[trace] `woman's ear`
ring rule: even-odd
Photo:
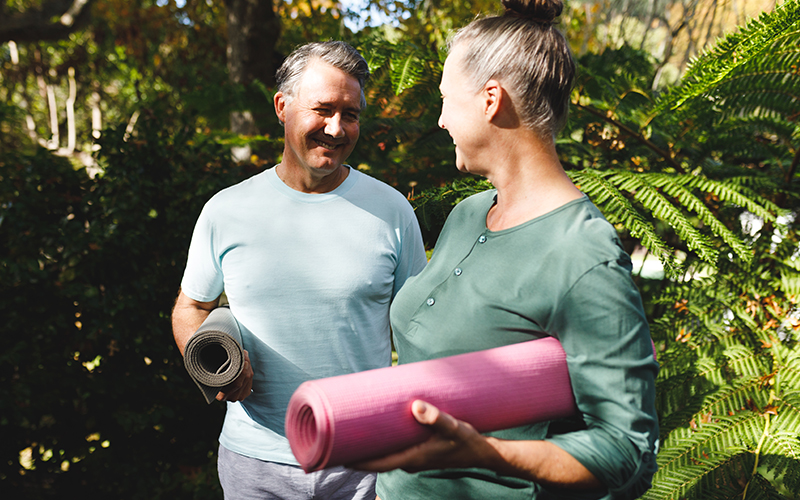
[[[484,105],[484,112],[486,117],[491,121],[495,119],[505,103],[504,102],[507,97],[500,83],[496,80],[490,79],[484,86],[482,94]]]
[[[495,80],[489,80],[485,85],[481,94],[483,99],[484,111],[485,116],[488,122],[502,128],[515,128],[520,126],[520,119],[518,115],[513,102],[509,94],[499,81]]]

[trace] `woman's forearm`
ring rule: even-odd
[[[487,457],[486,468],[493,470],[503,475],[517,477],[532,481],[547,486],[583,489],[597,489],[603,487],[602,483],[585,467],[571,455],[554,444],[546,441],[511,441],[487,437],[487,443],[497,452]]]

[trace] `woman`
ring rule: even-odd
[[[454,208],[439,238],[432,261],[420,275],[409,280],[394,301],[390,315],[401,364],[511,344],[546,336],[557,337],[566,351],[571,380],[581,418],[572,423],[549,422],[482,435],[466,424],[420,400],[411,405],[415,419],[436,431],[431,440],[397,454],[360,464],[359,468],[388,472],[379,474],[378,493],[381,499],[637,498],[648,489],[655,469],[658,429],[654,405],[654,380],[658,369],[638,291],[630,278],[631,261],[621,246],[615,230],[570,180],[559,163],[553,138],[565,121],[575,67],[565,40],[552,24],[563,8],[560,0],[504,0],[505,15],[477,20],[456,34],[450,45],[440,87],[444,99],[439,125],[453,136],[458,170],[484,176],[497,188],[471,197]]]

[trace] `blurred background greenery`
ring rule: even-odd
[[[295,46],[312,40],[342,39],[361,49],[373,71],[359,142],[349,163],[399,189],[414,204],[430,251],[452,204],[491,185],[456,172],[451,138],[436,126],[440,103],[438,87],[447,35],[478,15],[497,11],[497,0],[332,1],[328,0],[3,0],[0,4],[0,382],[0,492],[4,498],[221,498],[215,467],[217,437],[224,408],[205,404],[186,374],[170,334],[169,313],[179,285],[191,231],[202,205],[214,192],[280,162],[283,132],[272,111],[275,69]],[[570,0],[560,22],[580,66],[570,119],[557,144],[566,170],[615,225],[632,257],[662,366],[658,388],[662,445],[655,485],[646,498],[795,498],[800,488],[800,364],[796,342],[800,325],[796,219],[800,149],[800,13],[797,2],[727,0]]]

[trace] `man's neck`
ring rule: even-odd
[[[319,177],[312,176],[287,167],[284,163],[276,165],[276,173],[281,180],[289,187],[300,192],[312,194],[318,194],[327,193],[332,191],[342,184],[349,174],[350,168],[345,165],[341,165],[335,170],[327,175]]]

